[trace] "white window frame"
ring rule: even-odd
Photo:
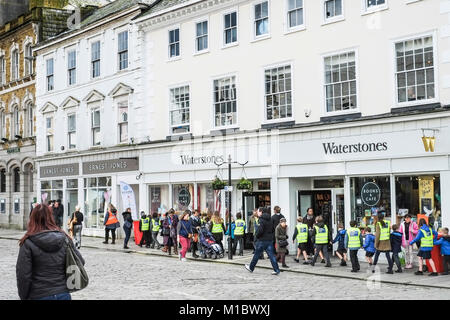
[[[29,76],[33,74],[34,70],[33,71],[32,46],[32,42],[28,41],[26,43],[25,41],[23,48],[24,56],[23,61],[24,59],[24,71],[23,69],[24,77]],[[32,52],[27,52],[27,47],[29,47],[31,51]],[[31,53],[31,55],[28,55],[28,53]]]
[[[67,50],[67,85],[68,87],[73,86],[77,84],[77,50],[74,48],[72,48]],[[71,54],[74,54],[75,60],[74,59],[75,65],[71,67],[70,64],[70,58]],[[71,74],[72,70],[74,76],[73,83],[69,82],[71,81]]]
[[[438,35],[436,30],[405,36],[399,38],[391,39],[391,44],[392,48],[391,53],[391,63],[392,77],[391,88],[393,88],[392,96],[393,98],[393,109],[397,108],[420,105],[432,103],[436,103],[440,101],[439,94],[439,69],[438,71],[439,66],[437,40]],[[433,64],[434,73],[435,98],[431,99],[427,99],[412,101],[408,101],[399,103],[398,100],[397,79],[396,75],[397,71],[396,58],[396,49],[395,47],[396,43],[409,40],[413,40],[419,38],[428,37],[426,36],[431,36],[433,39],[433,56],[434,66]]]
[[[90,110],[90,122],[91,140],[91,144],[90,142],[91,147],[101,146],[102,143],[101,138],[101,110],[100,106],[93,106]],[[98,126],[94,126],[94,115],[98,110],[99,116],[99,122]],[[95,133],[98,129],[98,135],[100,136],[99,140],[100,140],[97,144],[95,141]]]
[[[239,45],[239,15],[238,8],[234,7],[232,8],[231,8],[226,11],[222,12],[222,49],[231,47]],[[234,42],[226,43],[226,38],[225,31],[226,33],[225,20],[225,16],[228,15],[233,14],[231,13],[236,13],[236,41]]]
[[[336,16],[329,18],[327,18],[326,13],[326,2],[329,0],[322,0],[322,9],[323,11],[322,16],[323,20],[322,25],[325,25],[334,23],[339,22],[345,20],[345,1],[347,0],[342,0],[342,11],[341,15]]]
[[[212,119],[212,130],[238,129],[239,127],[239,79],[236,71],[235,73],[222,74],[217,76],[211,77],[211,93]],[[230,77],[235,77],[236,93],[236,123],[231,125],[223,126],[216,126],[215,121],[215,112],[214,81],[219,80],[226,78],[232,78]]]
[[[289,14],[289,0],[284,0],[285,10],[285,34],[306,30],[306,20],[305,22],[306,16],[305,12],[306,4],[307,0],[303,0],[303,7],[302,5],[303,13],[303,22],[301,25],[293,26],[295,27],[290,27]]]
[[[67,149],[70,150],[76,150],[77,146],[77,114],[74,112],[72,112],[67,114]],[[70,128],[70,125],[69,118],[71,117],[75,117],[75,128],[72,132]],[[73,142],[72,139],[71,139],[73,136]],[[72,145],[71,143],[72,141]],[[73,148],[72,146],[73,144]]]
[[[120,29],[116,30],[116,35],[117,33],[116,39],[117,59],[117,72],[122,72],[120,71],[128,70],[130,65],[130,30],[121,28],[123,29]],[[120,34],[125,33],[123,32],[127,32],[127,49],[122,51],[120,51],[119,42]],[[127,54],[127,62],[125,67],[121,69],[121,62],[120,58],[121,54],[126,52]]]
[[[118,143],[124,143],[128,142],[130,137],[129,132],[129,127],[130,129],[129,123],[130,123],[129,119],[130,109],[130,104],[129,97],[127,94],[126,96],[118,97],[116,102],[117,110],[117,121]],[[120,114],[120,104],[125,102],[127,105],[127,121],[121,121]],[[123,141],[121,139],[121,125],[123,124],[126,123],[127,125],[127,139]]]
[[[45,79],[46,88],[46,92],[50,92],[55,90],[55,61],[54,57],[47,57],[45,60],[45,69],[46,73],[45,74],[46,78]],[[52,72],[50,75],[48,72],[48,64],[51,59],[52,61]],[[51,77],[52,81],[52,87],[53,88],[49,89],[49,77]]]
[[[12,108],[12,119],[13,124],[11,129],[13,138],[14,140],[16,135],[20,135],[20,109],[18,105],[14,105]]]
[[[169,134],[173,136],[182,135],[188,134],[192,132],[191,119],[192,111],[192,88],[191,83],[187,82],[186,83],[182,83],[174,85],[169,86],[168,91],[167,105],[169,106],[168,109],[169,113],[168,117],[169,121]],[[171,90],[178,88],[182,88],[180,87],[188,87],[189,89],[189,123],[183,124],[173,125],[172,122],[172,111],[175,111],[172,109],[171,100]],[[177,127],[181,127],[179,126],[188,126],[189,130],[185,132],[175,133],[173,132],[173,128]]]
[[[262,103],[263,107],[263,113],[262,117],[263,121],[262,124],[284,123],[285,122],[294,121],[295,119],[294,109],[295,104],[294,99],[295,94],[294,91],[294,61],[290,60],[288,61],[284,61],[274,64],[264,66],[261,70],[262,86],[262,95],[263,99]],[[266,94],[265,85],[265,74],[266,70],[272,69],[280,67],[284,67],[285,66],[291,66],[291,106],[292,110],[291,113],[291,117],[287,117],[283,118],[268,120],[267,117]]]
[[[27,122],[28,131],[28,135],[29,137],[33,137],[34,136],[35,118],[35,108],[33,103],[31,100],[26,103]]]
[[[166,29],[167,43],[167,61],[175,61],[181,59],[182,54],[181,41],[181,26],[179,25],[175,25]],[[175,30],[178,29],[179,36],[178,45],[179,50],[178,55],[172,56],[170,54],[171,43],[170,40],[170,32]]]
[[[271,0],[260,0],[252,2],[252,8],[251,6],[252,14],[251,13],[252,21],[252,29],[251,27],[252,34],[251,39],[253,40],[250,42],[256,42],[262,40],[269,39],[271,36]],[[268,33],[257,36],[256,33],[256,20],[255,9],[256,5],[264,3],[265,2],[269,3],[268,4],[268,17],[267,15],[268,23]]]
[[[389,5],[388,1],[390,0],[385,0],[385,3],[383,4],[370,7],[367,6],[367,1],[369,0],[361,0],[361,15],[364,15],[373,13],[386,10],[389,9]]]
[[[54,150],[54,134],[53,130],[54,124],[54,116],[45,116],[45,120],[46,138],[45,144],[46,148],[46,152],[53,152]],[[52,143],[51,147],[53,148],[50,148],[49,141],[49,137],[50,138]],[[51,124],[50,128],[48,127],[48,123],[49,119]]]
[[[336,51],[328,52],[321,54],[320,58],[321,60],[322,88],[321,92],[322,98],[322,108],[321,117],[328,117],[340,115],[359,113],[361,109],[361,98],[359,86],[360,79],[359,66],[359,47],[350,47],[352,48],[347,48]],[[325,58],[335,55],[352,52],[352,50],[355,54],[355,66],[356,88],[357,104],[356,108],[351,109],[347,110],[335,111],[327,112],[326,96],[326,88],[325,65]]]
[[[102,50],[102,44],[100,39],[95,39],[91,41],[90,42],[90,78],[92,79],[96,79],[101,77],[101,70],[102,70],[101,66],[102,58],[101,60]],[[99,55],[98,60],[93,60],[92,56],[93,52],[93,46],[96,43],[100,44],[99,45]],[[99,70],[99,74],[96,76],[95,77],[93,73],[94,71],[94,62],[98,62]]]
[[[194,55],[199,55],[204,53],[208,53],[210,50],[210,22],[208,17],[205,18],[194,20],[194,25],[195,41],[194,46],[195,50],[194,51]],[[203,23],[206,22],[207,24],[207,35],[206,33],[207,41],[207,46],[205,49],[199,50],[197,45],[199,43],[197,42],[199,38],[197,34],[197,24],[202,23]],[[200,37],[202,37],[206,36],[204,35]]]

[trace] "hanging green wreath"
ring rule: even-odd
[[[251,191],[253,189],[253,185],[251,181],[243,177],[239,182],[237,185],[237,189],[240,190],[249,190]]]
[[[226,184],[225,183],[225,182],[218,177],[216,176],[212,183],[212,186],[213,190],[220,190],[224,189]]]

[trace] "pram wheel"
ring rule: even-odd
[[[204,259],[206,259],[206,254],[201,254],[201,258]]]
[[[220,258],[224,258],[224,254],[222,252],[220,255]]]

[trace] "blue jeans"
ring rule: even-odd
[[[266,251],[272,265],[274,271],[276,272],[280,272],[280,270],[275,256],[273,244],[271,240],[267,241],[257,241],[256,244],[255,252],[252,260],[250,264],[250,270],[252,270],[253,271],[260,257],[263,253],[263,251]]]
[[[37,299],[38,300],[72,300],[71,297],[70,293],[63,293],[59,294],[53,295],[50,296]]]
[[[125,233],[124,247],[126,247],[129,241],[131,234],[131,228],[129,228],[123,227],[123,229]]]

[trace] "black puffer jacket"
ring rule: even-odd
[[[274,232],[273,225],[271,219],[271,217],[269,213],[263,213],[261,217],[259,219],[259,226],[257,230],[257,232],[255,236],[257,241],[273,241],[274,237]]]
[[[66,235],[58,231],[47,231],[32,236],[26,240],[20,248],[16,268],[16,272],[18,291],[19,296],[21,300],[31,299],[35,299],[68,292],[66,284],[65,265],[65,258],[66,250],[65,239]],[[84,260],[76,249],[77,253],[84,265]]]

